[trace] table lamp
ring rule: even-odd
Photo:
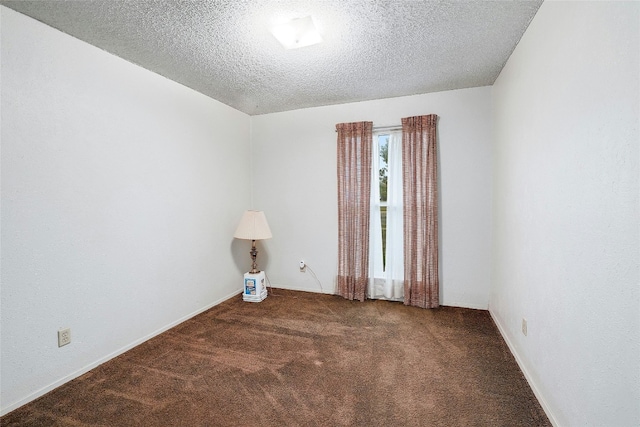
[[[272,237],[272,234],[263,211],[248,210],[244,213],[234,234],[234,237],[240,239],[252,240],[252,248],[250,252],[252,260],[252,268],[249,272],[253,274],[261,272],[257,269],[256,258],[258,252],[256,248],[256,240],[268,239]]]

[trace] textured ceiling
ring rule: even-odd
[[[55,0],[17,1],[1,0],[0,4],[25,14],[98,47],[180,83],[251,115],[309,107],[489,85],[493,83],[543,0],[523,1],[283,0],[83,0],[65,1]],[[291,19],[312,15],[324,39],[322,44],[291,50],[285,50],[269,32],[270,26]]]

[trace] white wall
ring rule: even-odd
[[[490,310],[557,426],[640,426],[640,264],[639,153],[640,88],[639,43],[640,4],[636,2],[544,2],[493,88],[495,140],[494,149],[493,262]],[[523,316],[528,322],[528,336],[519,332]]]
[[[320,288],[310,272],[299,273],[298,262],[302,257],[316,273],[325,292],[334,292],[337,254],[337,203],[336,140],[335,125],[342,122],[373,121],[375,126],[399,125],[402,117],[435,113],[440,117],[438,127],[441,183],[441,300],[442,304],[487,309],[490,282],[491,176],[491,87],[485,87],[298,110],[252,117],[252,140],[255,176],[253,188],[254,207],[265,211],[273,233],[273,238],[259,243],[264,250],[259,254],[259,263],[267,272],[274,286],[319,292]]]
[[[2,273],[1,296],[1,392],[2,414],[154,334],[240,291],[246,253],[240,258],[232,235],[241,213],[250,206],[250,182],[245,163],[250,154],[249,117],[218,102],[89,45],[1,6],[1,109]],[[57,348],[57,329],[71,327],[72,344]]]

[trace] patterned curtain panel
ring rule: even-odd
[[[437,115],[402,118],[403,161],[404,245],[404,304],[426,308],[437,308],[439,303],[438,237],[437,151],[436,140]]]
[[[336,125],[337,132],[338,222],[338,256],[337,293],[347,299],[365,301],[368,278],[369,232],[370,219],[369,214],[371,182],[372,142],[373,122],[358,122],[356,123],[345,123]]]

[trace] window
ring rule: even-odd
[[[370,233],[370,282],[368,293],[370,298],[402,299],[403,257],[402,200],[401,132],[376,132],[373,137]]]
[[[402,300],[405,304],[425,308],[435,308],[439,306],[437,146],[437,114],[402,118],[402,132],[375,133],[371,122],[340,123],[336,125],[338,156],[338,260],[337,293],[348,299],[380,298]]]
[[[386,258],[386,229],[387,207],[387,195],[388,173],[388,152],[389,134],[376,134],[374,137],[374,143],[376,143],[375,139],[377,139],[379,157],[378,155],[379,187],[380,214],[381,224],[381,238],[382,246],[383,268],[384,269]]]

